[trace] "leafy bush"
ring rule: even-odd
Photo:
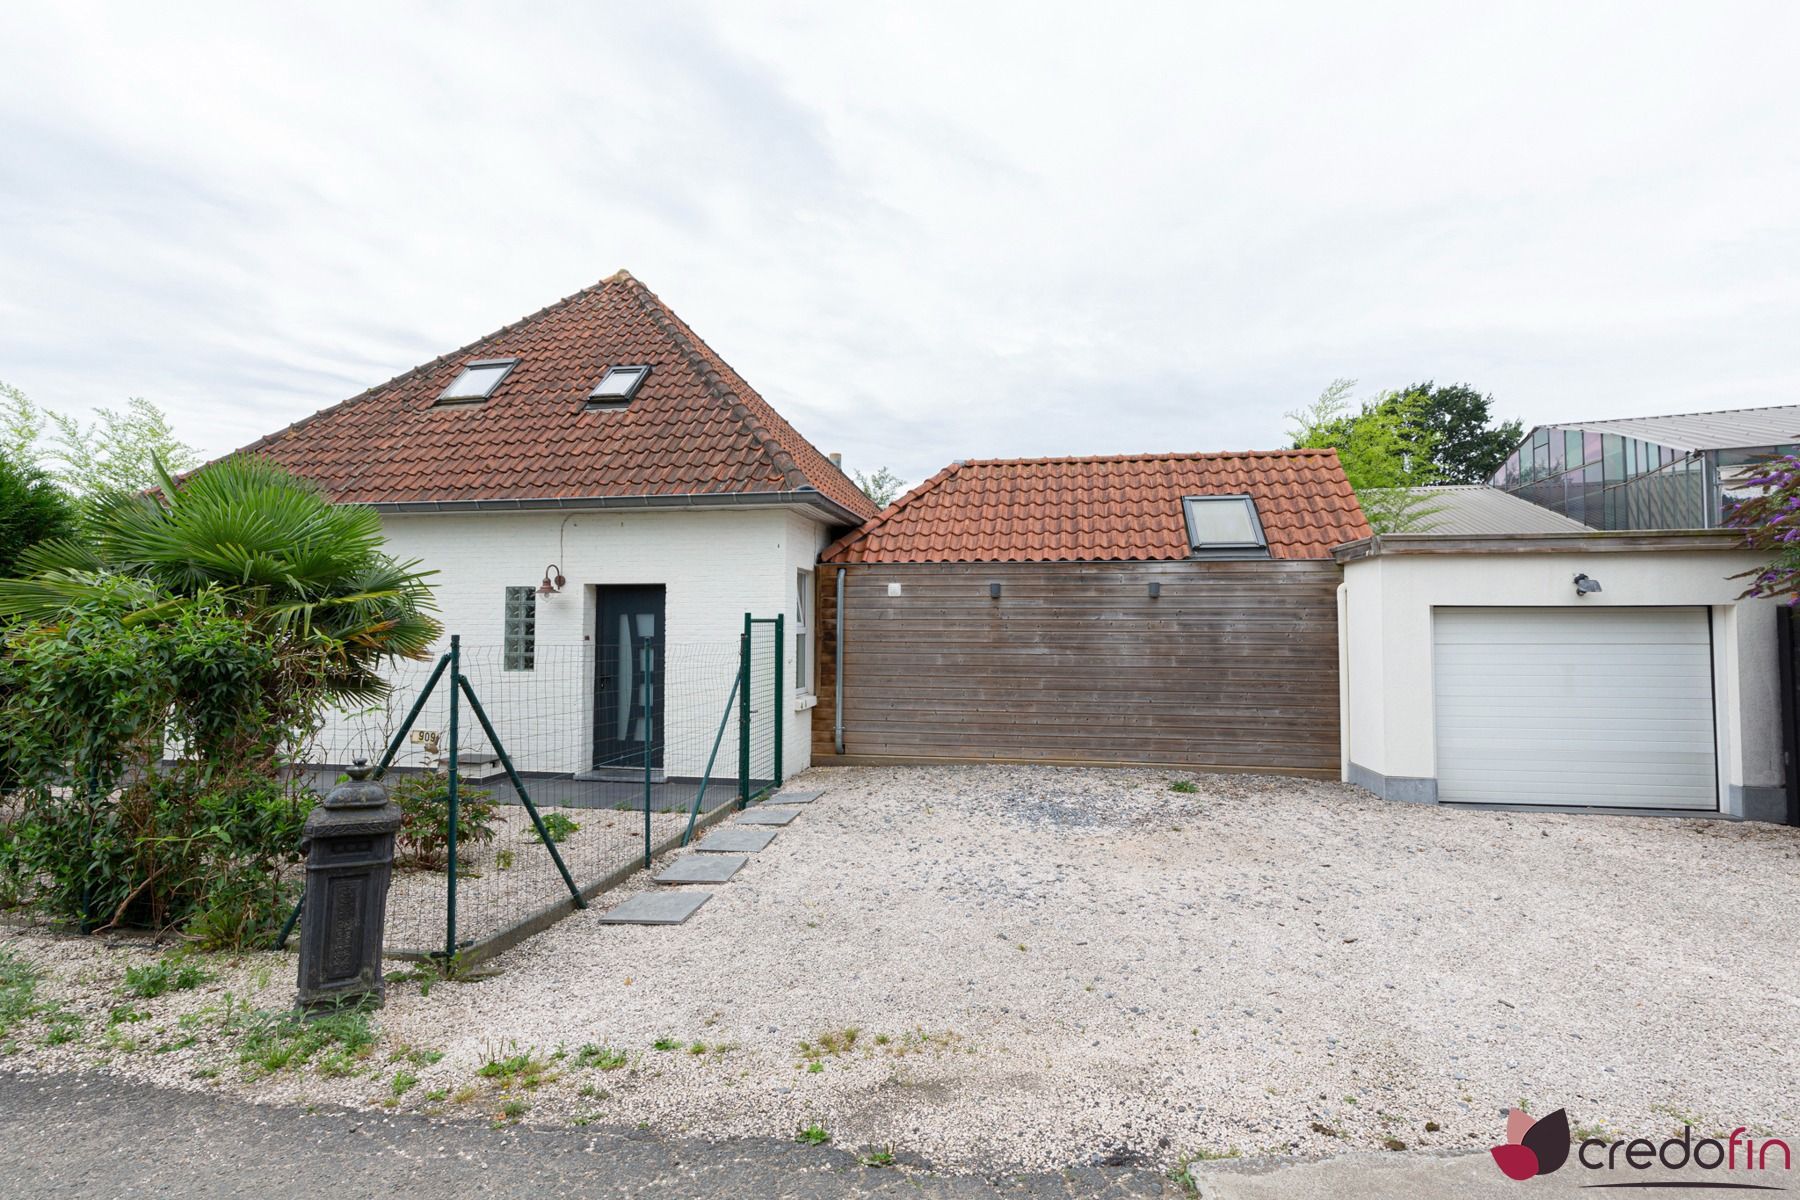
[[[448,865],[449,810],[448,776],[434,773],[405,776],[390,786],[390,798],[401,809],[402,821],[397,835],[395,865],[426,870],[444,870]],[[467,861],[463,850],[494,839],[497,808],[489,792],[461,785],[458,791],[457,839],[459,864]]]

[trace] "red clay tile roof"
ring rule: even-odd
[[[1334,546],[1372,533],[1333,450],[1286,451],[973,461],[951,465],[824,551],[823,561],[848,563],[1005,562],[1184,559],[1190,556],[1182,498],[1210,494],[1249,494],[1254,500],[1274,559],[1328,559]]]
[[[380,504],[483,500],[543,500],[797,491],[809,487],[861,519],[877,511],[861,491],[643,285],[624,271],[504,328],[244,448],[320,484],[337,501]],[[515,357],[521,360],[484,403],[436,406],[438,396],[470,359]],[[653,369],[627,408],[606,411],[583,408],[607,366],[649,364]]]

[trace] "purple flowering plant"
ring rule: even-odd
[[[1750,580],[1743,597],[1783,598],[1791,607],[1800,601],[1800,457],[1782,456],[1760,466],[1758,475],[1743,481],[1741,486],[1760,488],[1760,493],[1746,499],[1726,500],[1723,524],[1746,531],[1748,545],[1769,554],[1768,563],[1735,576]]]

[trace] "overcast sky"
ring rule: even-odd
[[[1491,390],[1499,413],[1537,421],[1800,402],[1800,4],[1725,4],[1144,4],[648,5],[154,4],[6,3],[0,20],[0,379],[68,412],[142,395],[167,408],[184,438],[210,454],[227,451],[625,268],[646,282],[823,449],[918,480],[953,458],[1278,446],[1290,412],[1342,375],[1372,391],[1430,377]]]

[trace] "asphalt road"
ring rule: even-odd
[[[1392,1200],[1397,1197],[1493,1200],[1579,1195],[1583,1185],[1620,1178],[1569,1169],[1522,1186],[1503,1177],[1483,1153],[1449,1157],[1364,1153],[1309,1162],[1213,1163],[1195,1165],[1196,1193],[1151,1168],[1078,1168],[1052,1173],[991,1178],[937,1175],[918,1168],[864,1168],[847,1152],[757,1138],[720,1142],[664,1138],[651,1131],[512,1127],[345,1110],[315,1111],[249,1104],[225,1094],[169,1091],[104,1075],[30,1075],[0,1070],[0,1198],[115,1197],[400,1198],[418,1200],[458,1197],[605,1198],[773,1200],[850,1197],[905,1197],[921,1200],[1178,1197],[1198,1195],[1203,1200]],[[1711,1173],[1661,1172],[1656,1188],[1715,1181]],[[1790,1171],[1756,1177],[1779,1191],[1794,1184]]]

